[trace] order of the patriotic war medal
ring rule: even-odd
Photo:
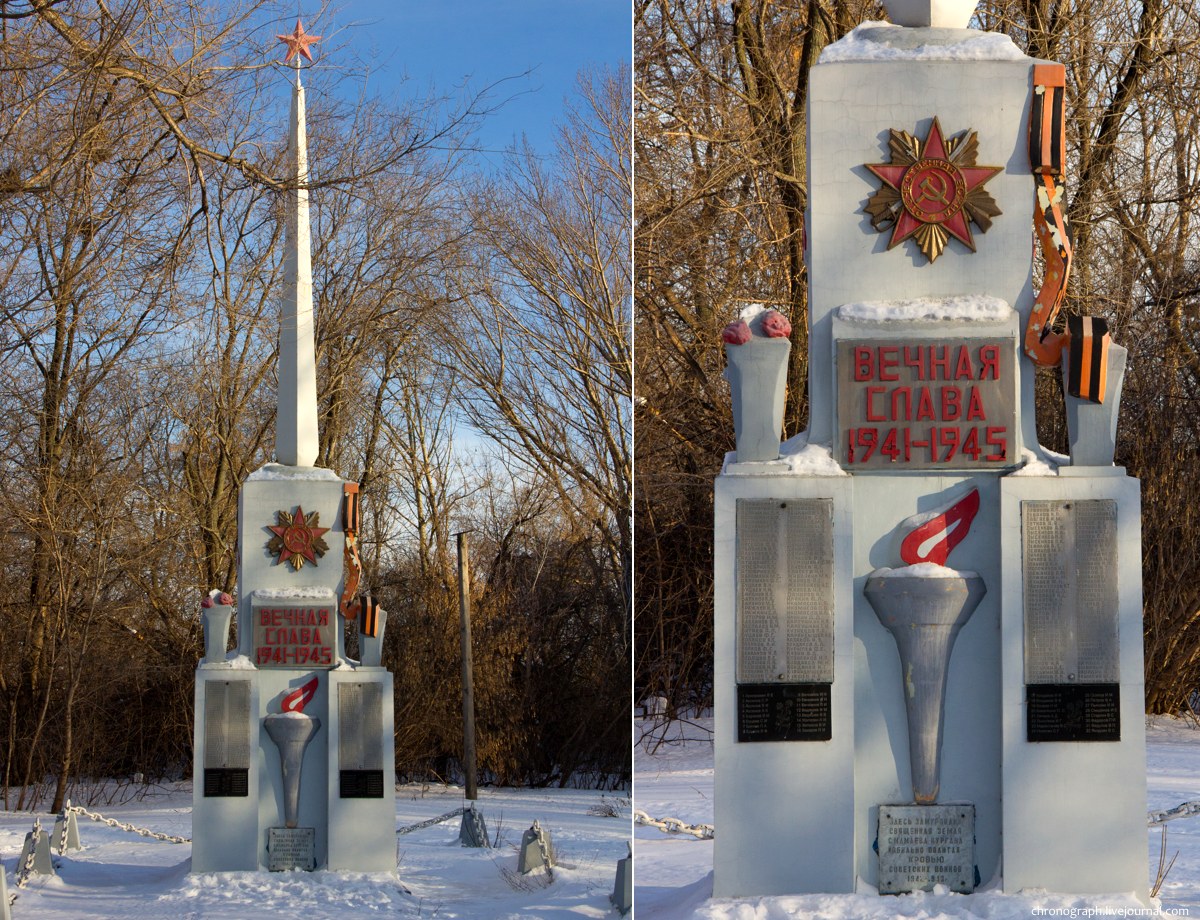
[[[326,553],[329,548],[322,536],[330,530],[319,526],[319,511],[306,514],[299,505],[293,514],[282,509],[276,512],[278,525],[267,528],[274,534],[267,544],[268,551],[277,558],[277,564],[290,563],[297,572],[306,562],[316,565],[318,559]]]
[[[924,141],[907,132],[891,129],[889,141],[890,163],[864,164],[883,184],[869,199],[864,209],[871,219],[872,227],[881,232],[891,231],[888,250],[911,238],[924,256],[932,263],[943,253],[952,236],[973,252],[976,248],[971,225],[984,233],[1001,211],[983,185],[1004,167],[976,165],[978,132],[966,130],[948,139],[944,138],[939,121],[935,116]]]

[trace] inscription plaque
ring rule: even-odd
[[[296,869],[312,871],[316,868],[315,851],[315,828],[309,827],[285,828],[273,827],[269,829],[268,846],[268,871],[286,871]]]
[[[879,809],[878,838],[879,893],[886,894],[927,891],[940,884],[960,893],[972,893],[976,883],[974,832],[975,807],[970,804],[954,805],[881,805]]]
[[[752,685],[740,684],[737,689],[738,721],[738,742],[783,741],[827,741],[831,739],[831,683],[787,684],[773,683]]]
[[[1027,685],[1027,738],[1028,742],[1083,741],[1120,741],[1120,696],[1118,683],[1100,684]]]
[[[348,770],[344,769],[339,771],[339,798],[383,798],[384,793],[383,776],[383,770]]]
[[[834,679],[833,630],[834,621],[832,499],[738,499],[736,515],[737,561],[737,678],[740,683],[829,683]]]
[[[339,720],[339,794],[341,798],[382,798],[384,793],[383,778],[383,762],[382,685],[377,682],[346,682],[339,685],[338,694]]]
[[[1117,519],[1116,502],[1109,500],[1022,501],[1023,596],[1025,627],[1025,684],[1099,684],[1119,682],[1117,553],[1116,548]]]
[[[839,340],[837,344],[837,459],[850,470],[895,469],[996,469],[1011,466],[1021,458],[1017,447],[1015,358],[1013,340],[999,335],[985,338]]]
[[[336,630],[338,626],[336,610],[333,601],[323,602],[284,600],[260,600],[254,599],[251,610],[254,649],[253,662],[258,668],[296,668],[333,667],[335,663]]]
[[[206,770],[236,769],[247,770],[250,765],[250,680],[210,681],[205,682],[204,705],[205,733],[204,766]]]
[[[208,797],[248,797],[248,769],[240,768],[204,768],[203,773],[203,796]]]
[[[375,682],[346,682],[340,684],[338,690],[339,722],[339,769],[344,770],[383,770],[382,717],[382,684]]]

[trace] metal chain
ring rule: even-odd
[[[463,815],[466,811],[466,807],[461,807],[438,817],[432,818],[412,825],[397,829],[396,835],[403,835],[417,830],[435,825],[451,818]]]
[[[1160,811],[1152,811],[1148,813],[1148,826],[1157,826],[1178,818],[1194,816],[1200,814],[1200,801],[1192,801],[1183,803],[1171,809]]]
[[[712,839],[715,835],[715,826],[706,824],[690,825],[676,818],[653,819],[644,811],[634,810],[635,823],[657,828],[667,833],[680,833],[689,834],[701,839]],[[1158,826],[1175,819],[1200,815],[1200,801],[1189,801],[1167,810],[1148,812],[1148,826]]]
[[[29,852],[23,865],[18,868],[16,882],[18,888],[24,888],[27,883],[32,872],[35,861],[37,841],[42,831],[41,827],[40,818],[35,818]]]
[[[111,827],[138,834],[144,837],[174,843],[191,843],[191,838],[182,837],[160,833],[131,824],[118,821],[89,811],[81,806],[66,806],[63,814],[72,812],[76,813]]]
[[[68,800],[62,814],[61,831],[57,842],[52,840],[50,845],[61,855],[65,854],[69,827],[69,815],[73,809]]]
[[[705,824],[692,825],[675,818],[654,819],[642,810],[634,810],[634,817],[635,823],[656,828],[664,832],[673,834],[678,833],[687,834],[702,839],[713,839],[715,835],[715,829],[713,825]]]

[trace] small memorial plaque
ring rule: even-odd
[[[851,471],[881,469],[1001,469],[1018,463],[1015,354],[1012,341],[1003,337],[942,339],[842,340],[837,343],[838,462]]]
[[[203,796],[208,797],[248,797],[248,769],[240,768],[205,768],[203,772]]]
[[[894,894],[930,890],[939,883],[958,893],[970,893],[975,889],[974,804],[954,805],[880,805],[878,830],[879,893]]]
[[[1027,685],[1027,741],[1032,742],[1120,741],[1120,701],[1119,684],[1101,684],[1051,684]]]
[[[267,868],[271,871],[284,871],[298,869],[311,872],[316,868],[315,849],[315,828],[309,827],[288,828],[274,827],[269,829],[268,848],[269,863]]]
[[[289,600],[268,601],[255,599],[251,610],[254,647],[253,661],[258,668],[296,668],[333,667],[336,663],[335,653],[336,633],[338,626],[336,607],[332,599],[324,602]]]
[[[383,798],[384,791],[383,782],[383,770],[341,770],[339,774],[339,798]]]
[[[831,683],[814,683],[810,684],[738,684],[738,742],[785,741],[827,741],[831,739]]]

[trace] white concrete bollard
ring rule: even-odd
[[[62,812],[56,817],[54,826],[51,833],[52,847],[61,855],[70,850],[78,850],[82,849],[76,814],[71,808],[69,800]]]
[[[630,844],[627,857],[618,860],[613,892],[610,896],[610,901],[619,914],[623,916],[632,909],[633,901],[633,882],[632,849]]]
[[[523,834],[519,857],[518,871],[522,874],[526,874],[538,868],[544,867],[548,869],[554,866],[556,862],[551,837],[549,831],[541,827],[539,822],[535,820],[532,826],[527,830]]]

